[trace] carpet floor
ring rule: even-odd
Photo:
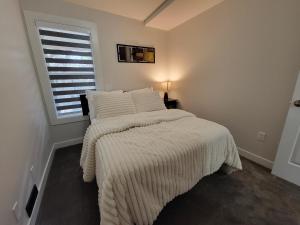
[[[153,225],[300,225],[300,188],[281,179],[271,175],[270,171],[243,158],[242,157],[243,171],[239,171],[229,175],[225,175],[219,172],[204,178],[190,191],[176,198],[167,205],[160,214]],[[96,182],[88,183],[84,183],[82,179],[82,173],[79,163],[81,149],[81,145],[77,145],[61,149],[56,151],[46,185],[37,220],[37,225],[100,225],[100,218],[97,200],[97,187]]]

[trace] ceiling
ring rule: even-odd
[[[216,5],[224,1],[225,0],[64,0],[66,1],[80,5],[90,8],[108,12],[114,14],[134,19],[141,21],[145,21],[146,26],[160,29],[165,30],[170,30],[194,17]]]
[[[164,2],[164,0],[65,0],[65,1],[73,3],[84,6],[90,8],[108,12],[114,14],[135,19],[142,21],[146,19],[152,12]]]

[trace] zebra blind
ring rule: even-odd
[[[80,94],[84,94],[86,90],[95,90],[96,88],[94,73],[94,67],[91,43],[91,36],[90,32],[80,32],[69,30],[52,28],[43,26],[39,26],[38,29],[40,39],[42,46],[45,61],[51,86],[51,90],[53,95],[53,101],[55,105],[56,113],[58,118],[78,115],[82,115],[82,112],[80,100]]]

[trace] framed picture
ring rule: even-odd
[[[118,62],[129,63],[155,63],[155,48],[151,47],[136,46],[132,45],[117,44],[117,50],[118,58]]]

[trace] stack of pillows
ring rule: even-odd
[[[90,112],[90,119],[100,119],[117,116],[124,115],[132,114],[140,112],[148,112],[153,111],[162,110],[166,109],[162,99],[160,97],[159,93],[153,90],[153,88],[145,88],[126,92],[120,91],[103,92],[105,91],[88,91],[86,95],[88,100],[88,104]]]

